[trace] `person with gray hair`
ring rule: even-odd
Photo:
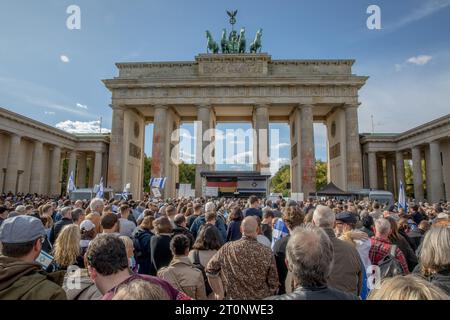
[[[95,198],[93,199],[92,199],[89,205],[90,209],[92,214],[97,214],[100,216],[102,215],[104,207],[104,203],[103,199]]]
[[[54,244],[61,230],[67,225],[73,224],[74,223],[72,219],[72,208],[70,207],[63,207],[60,212],[61,212],[62,219],[54,224],[51,229],[49,235],[49,240],[52,245]]]
[[[384,258],[390,254],[393,245],[389,239],[389,236],[391,232],[391,224],[386,218],[380,218],[375,221],[375,236],[371,238],[371,247],[369,253],[369,257],[373,265],[378,265]],[[409,273],[407,262],[405,257],[402,251],[397,247],[395,251],[395,257],[398,261],[402,267],[404,275]]]
[[[445,291],[450,296],[450,226],[434,226],[425,235],[419,257],[419,264],[414,271],[415,273],[419,273],[423,276],[430,282]]]
[[[190,228],[190,232],[192,233],[192,236],[196,239],[202,226],[206,223],[205,214],[206,213],[202,213],[194,220]],[[215,225],[218,229],[221,236],[221,242],[224,244],[227,238],[227,228],[225,223],[223,219],[216,219],[215,224]],[[216,207],[214,203],[212,202],[208,202],[205,206],[205,212],[214,213],[216,212]]]
[[[72,211],[72,219],[74,224],[80,225],[83,220],[84,222],[85,216],[84,210],[80,208],[77,208]]]
[[[333,253],[334,263],[328,282],[330,286],[336,289],[359,296],[361,293],[363,277],[364,266],[359,254],[355,247],[351,244],[336,237],[334,230],[336,219],[335,213],[331,209],[329,206],[318,205],[313,214],[313,224],[318,227],[322,228],[323,230],[328,236],[334,248],[334,255]]]
[[[322,229],[309,224],[305,226],[299,227],[292,232],[287,245],[286,251],[287,265],[289,270],[293,275],[296,289],[291,293],[271,297],[266,300],[358,300],[357,296],[328,286],[328,282],[333,269],[333,263],[334,251],[333,244],[326,232]]]

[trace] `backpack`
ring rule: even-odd
[[[390,252],[383,258],[383,259],[379,261],[378,265],[380,269],[381,280],[382,279],[394,277],[398,275],[403,275],[404,273],[403,269],[399,261],[397,260],[396,256],[396,252],[397,246],[392,244]]]
[[[209,296],[213,291],[209,283],[205,270],[205,269],[202,264],[201,266],[199,255],[199,251],[197,250],[193,250],[193,254],[194,260],[193,264],[195,268],[201,271],[202,273],[205,285],[206,295]]]
[[[140,240],[139,238],[142,233],[143,232],[139,230],[134,236],[132,240],[133,242],[134,250],[134,254],[135,258],[139,258],[143,256],[143,252]]]

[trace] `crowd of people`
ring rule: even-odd
[[[93,199],[72,201],[63,197],[58,199],[35,195],[3,194],[0,198],[0,299],[139,300],[262,300],[429,300],[450,299],[450,202],[431,204],[412,201],[407,209],[364,200],[309,199],[303,202],[282,199],[267,200],[252,196],[246,199],[155,199],[146,195],[142,201]]]

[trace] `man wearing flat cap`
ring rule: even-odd
[[[45,238],[45,230],[41,221],[35,217],[22,215],[4,220],[0,228],[0,239],[2,250],[0,257],[0,300],[66,300],[66,295],[64,290],[51,279],[50,275],[43,270],[40,264],[34,262],[41,252],[42,242]]]

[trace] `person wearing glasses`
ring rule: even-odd
[[[0,239],[2,250],[2,254],[0,257],[0,300],[66,300],[66,295],[63,289],[59,285],[52,281],[48,275],[36,261],[40,254],[42,246],[42,243],[45,239],[45,229],[41,221],[35,217],[22,215],[6,219],[0,227]]]

